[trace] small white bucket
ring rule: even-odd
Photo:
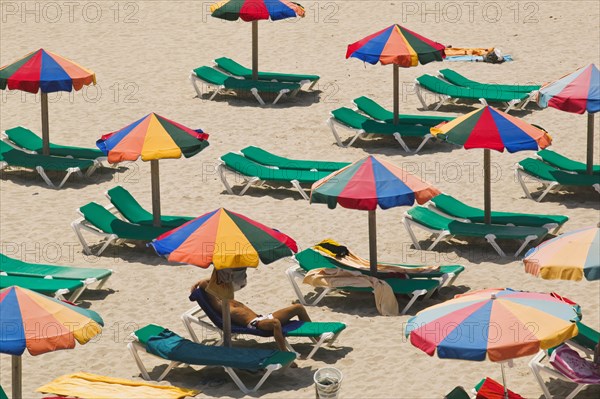
[[[316,391],[316,395],[318,399],[337,399],[341,388],[341,384],[343,379],[343,375],[341,371],[332,367],[327,367],[325,368],[321,368],[316,371],[314,375],[314,379]]]

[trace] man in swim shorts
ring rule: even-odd
[[[281,325],[288,323],[292,318],[297,317],[301,321],[310,322],[311,320],[302,304],[295,304],[285,308],[277,310],[266,315],[261,315],[256,313],[241,302],[232,299],[229,301],[230,307],[230,316],[233,323],[265,331],[272,331],[278,347],[281,351],[287,351]],[[191,289],[193,291],[199,287],[204,290],[211,306],[214,310],[220,313],[222,310],[221,300],[215,296],[206,291],[210,279],[203,279],[194,284]]]

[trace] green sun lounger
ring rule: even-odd
[[[302,74],[291,74],[271,72],[264,72],[258,71],[258,80],[282,82],[283,83],[296,83],[302,85],[309,83],[311,83],[308,89],[311,90],[320,78],[318,75]],[[214,60],[215,66],[220,69],[234,76],[246,79],[252,79],[252,70],[227,57],[222,57]]]
[[[309,301],[302,292],[296,280],[302,280],[307,272],[318,268],[312,261],[315,257],[307,250],[294,255],[299,267],[292,266],[286,270],[286,274],[301,304],[308,306],[312,306],[316,305],[327,295],[333,292],[339,291],[356,292],[372,292],[372,287],[353,287],[323,288],[320,294],[316,295]],[[398,278],[385,278],[385,282],[389,284],[395,294],[406,295],[410,296],[410,300],[402,310],[400,314],[405,314],[413,305],[418,298],[423,296],[427,300],[441,286],[441,282],[437,279],[415,278],[406,279]],[[326,268],[338,267],[323,262],[318,264]]]
[[[19,126],[14,128],[4,131],[4,139],[8,139],[17,146],[25,150],[40,154],[42,153],[43,147],[43,139],[30,130],[21,126]],[[67,146],[49,143],[50,155],[54,156],[69,157],[81,159],[104,161],[107,157],[103,152],[95,148],[87,148],[72,146]]]
[[[142,207],[132,195],[125,189],[121,186],[116,186],[106,192],[106,195],[114,207],[125,219],[131,223],[140,225],[151,226],[153,225],[153,218],[152,214]],[[174,228],[178,227],[187,222],[194,219],[194,217],[161,215],[161,226]]]
[[[347,107],[341,107],[331,112],[328,122],[337,143],[341,147],[350,147],[360,136],[375,135],[393,136],[407,153],[411,151],[405,142],[403,138],[418,138],[423,140],[414,152],[418,152],[432,136],[428,126],[424,126],[405,124],[401,124],[395,125],[391,123],[377,121],[367,117]],[[347,145],[343,144],[336,130],[335,125],[341,126],[354,131],[355,134]]]
[[[17,167],[36,171],[41,177],[47,185],[53,188],[60,189],[73,173],[83,176],[84,170],[89,177],[100,164],[96,161],[67,158],[63,157],[48,156],[29,153],[19,150],[3,141],[0,141],[0,170],[10,167]],[[54,184],[47,175],[47,171],[58,172],[67,173],[60,183]]]
[[[149,242],[173,228],[167,227],[159,227],[134,224],[121,220],[104,207],[94,202],[90,202],[77,210],[83,216],[72,222],[71,226],[75,232],[86,254],[92,254],[90,247],[84,238],[81,229],[105,238],[105,242],[95,255],[98,256],[113,242],[119,239]]]
[[[534,200],[530,191],[527,187],[525,179],[530,179],[539,183],[544,187],[541,194],[535,199],[538,203],[551,191],[558,191],[562,186],[589,187],[593,188],[600,193],[600,174],[588,175],[585,174],[571,173],[558,169],[538,159],[530,158],[526,158],[515,165],[515,172],[518,180],[527,197]]]
[[[396,273],[392,273],[392,277],[398,274],[402,274],[409,278],[417,278],[436,279],[440,281],[440,286],[447,285],[452,285],[460,273],[464,272],[464,266],[458,265],[441,265],[438,270],[429,272],[423,272],[407,273],[405,269],[412,268],[420,268],[424,265],[397,264],[391,263],[380,262],[380,264],[393,267],[396,266],[403,269]],[[335,260],[331,257],[327,256],[312,248],[308,248],[298,253],[293,257],[305,272],[316,269],[323,268],[340,268],[353,271],[360,271],[361,273],[370,275],[370,273],[362,269],[355,268]],[[387,272],[385,273],[378,273],[377,278],[386,279]],[[291,266],[292,271],[296,266]]]
[[[492,219],[491,224],[538,227],[543,227],[556,233],[569,218],[562,215],[553,215],[518,213],[492,211],[491,214]],[[485,223],[484,210],[470,206],[447,194],[440,194],[430,200],[428,204],[429,208],[465,222],[478,223]]]
[[[347,166],[351,163],[343,162],[336,162],[312,160],[303,160],[291,159],[279,156],[269,152],[261,148],[253,146],[249,146],[241,150],[241,153],[247,158],[256,163],[281,169],[292,169],[313,171],[326,172],[334,172]]]
[[[531,242],[541,241],[547,234],[548,230],[542,227],[534,227],[512,226],[472,223],[467,223],[452,219],[446,217],[421,206],[417,206],[405,212],[403,220],[404,225],[412,240],[414,245],[418,249],[422,249],[416,237],[412,227],[416,226],[431,233],[434,237],[432,244],[426,250],[432,250],[443,239],[448,239],[455,236],[460,237],[472,237],[485,238],[501,257],[506,255],[495,240],[502,239],[508,239],[522,241],[522,244],[515,253],[514,256],[518,256],[527,246]]]
[[[375,120],[392,123],[394,118],[393,112],[389,111],[373,100],[365,96],[361,96],[353,101],[358,110],[359,110]],[[431,127],[435,126],[443,122],[448,122],[456,118],[454,117],[426,115],[417,115],[399,114],[399,124],[415,125],[419,125]]]
[[[261,105],[266,105],[259,93],[266,93],[277,94],[272,104],[276,104],[284,94],[289,93],[292,97],[296,95],[300,88],[300,84],[294,83],[287,83],[260,81],[241,79],[226,75],[221,72],[207,66],[203,66],[193,70],[190,76],[190,79],[199,98],[203,95],[198,83],[199,82],[216,88],[208,100],[213,100],[215,96],[224,90],[231,90],[237,92],[251,92]]]
[[[78,280],[54,279],[43,278],[37,277],[23,276],[7,275],[0,271],[0,290],[12,286],[17,286],[62,300],[66,299],[72,302],[76,301],[86,287],[83,282]],[[71,293],[71,294],[67,299],[64,295]]]
[[[505,103],[506,107],[505,112],[508,112],[518,105],[519,110],[524,108],[529,101],[530,97],[528,93],[518,92],[500,92],[486,89],[457,86],[431,75],[426,74],[417,78],[415,86],[417,95],[424,109],[428,107],[422,92],[428,92],[440,97],[433,110],[438,110],[442,105],[454,103],[458,100],[480,101],[484,105],[488,105],[489,102],[494,103]]]
[[[293,169],[281,169],[273,167],[268,167],[257,163],[241,155],[234,153],[227,153],[220,158],[221,162],[218,167],[219,176],[228,193],[234,194],[231,186],[225,177],[227,172],[237,175],[236,182],[242,181],[243,187],[237,195],[243,196],[249,188],[254,185],[261,185],[267,182],[284,183],[290,183],[301,194],[304,199],[308,200],[309,198],[300,184],[311,184],[329,175],[331,172],[327,172]]]
[[[288,366],[295,360],[296,354],[292,352],[286,352],[275,350],[271,350],[205,345],[182,338],[173,332],[157,325],[150,324],[132,333],[133,341],[127,345],[144,379],[151,380],[149,374],[140,357],[138,352],[142,351],[171,363],[156,381],[161,381],[173,368],[183,364],[206,366],[217,366],[223,368],[242,392],[246,394],[255,393],[263,384],[272,372]],[[236,369],[245,370],[253,372],[264,370],[264,375],[253,388],[249,388],[244,384],[236,373]]]
[[[73,280],[82,282],[85,288],[89,288],[89,286],[98,283],[95,289],[101,289],[112,274],[112,270],[108,269],[62,266],[32,263],[27,262],[7,256],[4,254],[0,253],[0,272],[12,276],[19,276],[35,278],[48,279]],[[77,299],[71,297],[72,301]]]
[[[544,162],[556,168],[567,172],[583,174],[587,174],[587,166],[585,163],[573,160],[562,155],[556,152],[546,149],[537,152],[537,158],[541,159]],[[600,165],[593,165],[592,170],[594,174],[600,174]]]
[[[444,69],[437,72],[440,76],[449,82],[454,85],[471,88],[475,88],[487,90],[498,93],[527,93],[527,94],[540,89],[541,85],[521,85],[497,84],[483,83],[471,80],[451,69]]]

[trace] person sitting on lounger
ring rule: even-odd
[[[300,304],[295,304],[291,306],[277,310],[272,313],[264,315],[258,314],[242,303],[233,299],[229,301],[230,307],[230,315],[232,323],[265,331],[272,331],[279,350],[286,351],[285,341],[282,330],[282,325],[286,324],[293,318],[297,316],[300,321],[310,322],[311,320],[305,308]],[[220,313],[222,309],[221,299],[209,293],[206,289],[209,283],[210,279],[206,278],[199,281],[191,287],[191,292],[199,288],[204,290],[211,306],[214,310]]]

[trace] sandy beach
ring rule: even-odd
[[[221,94],[213,101],[197,98],[188,78],[191,70],[226,55],[249,67],[251,60],[251,27],[245,22],[228,22],[209,17],[209,1],[84,1],[68,6],[61,2],[0,0],[0,65],[7,64],[38,48],[48,49],[96,72],[98,85],[70,94],[50,95],[50,138],[57,143],[90,147],[105,133],[115,131],[151,112],[210,133],[210,146],[195,157],[160,161],[162,213],[196,216],[223,206],[290,235],[303,249],[331,237],[366,258],[369,254],[367,212],[310,204],[291,188],[251,188],[245,196],[227,195],[216,171],[218,157],[253,144],[286,157],[351,162],[372,154],[402,167],[473,206],[483,206],[483,150],[466,150],[443,143],[428,143],[419,154],[406,154],[393,138],[359,140],[350,148],[338,148],[326,122],[330,111],[341,106],[351,107],[353,98],[365,95],[392,109],[392,66],[366,65],[344,57],[347,45],[396,22],[433,40],[457,47],[498,47],[515,60],[498,65],[465,62],[435,63],[400,69],[402,114],[460,115],[475,109],[468,106],[446,106],[439,112],[423,111],[411,85],[416,77],[447,67],[483,83],[528,84],[550,82],[590,62],[600,66],[600,5],[594,1],[502,2],[475,2],[471,8],[461,2],[340,1],[302,1],[307,17],[297,20],[259,23],[259,69],[295,73],[313,73],[322,76],[315,90],[281,100],[277,105],[260,107],[254,99]],[[103,169],[88,179],[74,177],[62,190],[50,190],[34,172],[3,172],[0,181],[0,252],[26,261],[114,269],[114,273],[104,290],[85,292],[80,304],[99,313],[106,323],[102,335],[87,345],[35,357],[23,355],[23,397],[42,398],[34,389],[60,376],[79,371],[143,381],[126,347],[132,330],[154,322],[187,337],[180,315],[194,305],[188,300],[189,286],[213,270],[169,263],[144,246],[110,246],[101,257],[86,256],[69,224],[78,217],[76,209],[91,201],[108,204],[104,192],[118,184],[129,190],[147,209],[151,208],[150,164],[142,161]],[[312,360],[298,360],[299,368],[272,375],[257,395],[267,398],[315,398],[313,374],[320,367],[333,366],[344,372],[341,398],[440,398],[459,384],[469,389],[486,376],[501,380],[500,367],[495,363],[446,360],[427,356],[403,338],[404,323],[416,312],[470,290],[499,287],[558,293],[580,304],[585,324],[600,330],[600,282],[548,281],[525,274],[520,258],[498,257],[484,240],[442,242],[434,251],[416,251],[401,222],[406,206],[377,212],[379,260],[391,262],[464,265],[466,269],[453,287],[445,287],[431,299],[418,301],[406,316],[388,317],[378,315],[371,294],[333,295],[308,311],[314,321],[342,321],[348,326],[333,348],[320,349]],[[598,194],[591,189],[549,196],[541,204],[526,198],[514,175],[513,164],[534,153],[492,153],[492,209],[569,216],[562,232],[594,225],[600,221]],[[287,258],[248,272],[248,285],[235,296],[261,314],[298,300],[284,273],[294,260]],[[546,129],[553,137],[552,149],[575,159],[585,160],[586,117],[549,108],[513,114]],[[186,367],[173,370],[162,384],[198,389],[200,397],[243,397],[222,369]],[[41,133],[39,96],[1,90],[0,131],[21,125]],[[528,398],[544,397],[528,367],[529,357],[517,359],[507,371],[508,387]],[[10,393],[10,356],[0,355],[1,385]],[[274,348],[273,340],[244,337],[233,345]],[[564,397],[574,386],[554,379],[548,385],[556,397]],[[152,375],[158,376],[167,364],[146,356]],[[597,398],[600,385],[583,390],[576,398]],[[595,163],[600,163],[598,120],[596,116]],[[304,341],[292,340],[303,354],[311,349]],[[352,132],[340,129],[345,141]]]

